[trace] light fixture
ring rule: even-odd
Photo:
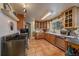
[[[8,20],[8,24],[9,23],[12,21]]]
[[[51,15],[53,13],[49,12],[41,19],[43,20],[47,17]]]
[[[26,16],[26,12],[27,12],[26,8],[26,4],[24,3],[22,3],[24,10],[23,8],[24,16],[25,18]]]
[[[24,8],[26,7],[25,3],[22,4]]]
[[[23,8],[29,8],[31,6],[28,4],[22,3]]]
[[[26,14],[27,11],[24,7],[24,11]]]

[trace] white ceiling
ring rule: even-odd
[[[72,6],[79,6],[79,3],[28,3],[30,4],[26,3],[24,4],[26,4],[26,8],[28,13],[30,16],[31,17],[36,19],[37,20],[41,20],[41,19],[46,13],[51,12],[53,12],[51,13],[53,14],[45,19],[50,19],[57,16],[62,12],[68,8]],[[13,8],[14,8],[16,12],[21,13],[23,13],[22,9],[23,11],[23,5],[21,4],[15,3],[17,4],[13,3],[15,4],[11,4]]]

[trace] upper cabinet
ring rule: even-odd
[[[64,28],[68,29],[69,28],[75,29],[75,28],[79,27],[79,8],[75,6],[70,8],[64,12]]]
[[[50,27],[50,20],[46,21],[35,21],[35,29],[49,29]]]

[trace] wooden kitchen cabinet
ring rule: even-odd
[[[58,36],[51,34],[46,33],[45,35],[45,39],[52,44],[57,47],[61,49],[66,52],[67,48],[67,43],[65,39],[66,38],[62,38]]]
[[[19,18],[19,21],[17,21],[17,29],[20,29],[18,30],[23,29],[25,28],[25,26],[24,15],[20,14],[15,15]]]
[[[37,33],[36,39],[44,39],[48,41],[50,43],[57,47],[66,52],[67,48],[67,42],[65,38],[51,34],[47,33]]]
[[[43,32],[39,32],[38,34],[37,32],[35,38],[38,39],[45,39],[45,34]]]
[[[50,40],[51,38],[50,42],[54,45],[55,45],[55,35],[51,35],[51,36]]]
[[[44,29],[47,29],[47,21],[45,21],[43,25]]]
[[[55,36],[51,34],[46,33],[45,35],[45,39],[52,44],[55,45]]]
[[[45,40],[48,40],[48,33],[45,33]]]
[[[73,7],[72,7],[68,9],[64,12],[65,17],[64,18],[64,27],[67,28],[75,28],[79,27],[79,8],[75,6]]]
[[[35,29],[49,29],[50,27],[50,23],[51,19],[50,21],[45,20],[47,21],[35,21]]]
[[[47,39],[50,43],[51,42],[51,38],[50,34],[48,34]]]
[[[67,47],[67,43],[66,45],[67,41],[66,43],[65,38],[62,38],[57,36],[55,42],[55,44],[56,46],[64,51],[66,51]]]
[[[55,36],[51,34],[49,34],[49,38],[48,41],[53,44],[55,44]]]

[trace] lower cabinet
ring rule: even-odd
[[[45,38],[44,35],[46,34],[39,32],[41,33],[36,33],[36,34],[35,38],[38,39],[44,39]]]
[[[37,35],[37,39],[45,39],[46,40],[55,46],[63,50],[64,51],[66,51],[67,47],[67,43],[64,37],[63,39],[62,37],[51,34],[45,33],[38,33]]]
[[[45,39],[52,44],[57,47],[63,50],[64,51],[66,51],[67,47],[67,41],[66,43],[65,38],[61,38],[61,37],[55,35],[49,34],[46,33],[45,35]]]
[[[51,34],[49,34],[49,38],[50,36],[49,41],[49,42],[54,45],[55,45],[55,36]]]
[[[56,37],[55,44],[56,46],[64,51],[66,51],[67,47],[67,45],[65,39],[66,38]]]

